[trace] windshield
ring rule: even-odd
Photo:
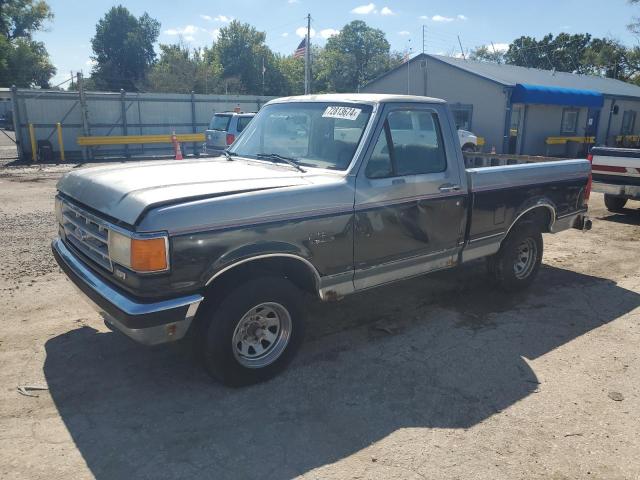
[[[230,115],[214,115],[209,126],[209,129],[212,130],[226,131],[229,125],[231,117]]]
[[[346,170],[350,164],[372,112],[372,105],[326,102],[291,102],[273,104],[265,107],[256,115],[230,149],[232,153],[251,158],[272,154],[279,155],[295,161],[298,165],[339,170]]]

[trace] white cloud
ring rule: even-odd
[[[403,36],[409,36],[410,34],[410,32],[405,30],[401,31],[400,32],[399,30],[398,35]]]
[[[324,29],[320,31],[320,36],[325,39],[327,39],[340,33],[340,31],[332,28],[327,28],[329,29]]]
[[[496,51],[500,52],[504,52],[508,51],[509,47],[509,44],[507,43],[494,43],[492,46],[493,49],[494,47]]]
[[[192,25],[187,25],[182,28],[173,28],[165,30],[164,33],[171,36],[176,36],[180,35],[193,37],[196,34],[201,31],[205,30],[199,27]]]
[[[307,28],[305,27],[298,27],[295,32],[298,37],[303,38],[306,36],[307,32]],[[316,33],[314,29],[312,27],[310,30],[310,36],[311,38],[315,37]]]
[[[435,16],[431,17],[431,20],[437,22],[442,22],[446,23],[451,22],[455,20],[453,17],[448,17],[440,15],[434,15]]]
[[[300,3],[299,2],[299,0],[288,0],[287,3],[292,4]]]
[[[85,63],[86,66],[92,67],[97,64],[97,61],[93,59],[89,58]]]
[[[389,7],[386,6],[381,9],[380,14],[384,16],[388,16],[395,15],[395,11],[394,13]]]
[[[212,21],[213,20],[211,16],[203,14],[201,14],[200,17],[201,18],[204,20],[208,21]]]
[[[289,33],[287,32],[285,32],[280,35],[283,37],[288,37]]]
[[[468,16],[467,18],[466,16],[462,14],[458,14],[456,18],[459,20],[465,21],[468,20]]]
[[[209,32],[214,41],[217,41],[218,38],[220,33],[220,29],[218,28],[215,29]]]
[[[214,20],[219,22],[228,23],[232,21],[233,19],[233,17],[231,17],[224,15],[221,14],[214,17]]]
[[[423,15],[419,16],[419,19],[425,20],[429,20],[430,18],[430,17],[426,15]]]
[[[376,4],[370,3],[366,5],[364,5],[358,6],[351,10],[351,13],[363,15],[367,15],[373,13],[377,13],[375,5]]]

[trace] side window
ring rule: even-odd
[[[636,112],[631,110],[626,110],[628,111],[624,111],[621,129],[621,135],[628,135],[633,133],[635,124],[636,116]]]
[[[572,109],[564,109],[563,112],[562,117],[561,134],[575,134],[577,131],[578,110]]]
[[[446,170],[446,157],[439,122],[435,113],[424,111],[401,110],[392,112],[388,115],[365,171],[366,177],[373,178],[438,173]],[[387,138],[391,140],[391,145],[387,143]]]
[[[385,120],[385,127],[381,131],[371,156],[367,164],[365,173],[368,178],[385,178],[393,176],[393,171],[389,146],[387,140],[386,131],[388,127],[388,124]]]
[[[455,105],[450,105],[450,108],[454,117],[457,130],[458,129],[471,130],[472,117],[473,109],[473,105],[453,104]]]
[[[237,131],[241,133],[244,129],[249,123],[252,118],[253,117],[248,117],[244,116],[246,117],[238,117],[237,124]]]

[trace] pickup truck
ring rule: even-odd
[[[60,233],[51,246],[58,264],[76,286],[103,312],[107,324],[143,344],[158,344],[190,337],[208,372],[223,383],[236,386],[267,380],[285,367],[300,345],[304,332],[305,292],[329,302],[353,293],[483,258],[494,281],[508,293],[529,286],[539,270],[543,251],[542,233],[555,233],[569,228],[590,229],[587,208],[590,185],[590,165],[587,159],[466,169],[452,115],[443,100],[414,96],[363,94],[334,94],[281,98],[267,103],[222,157],[181,161],[156,161],[82,169],[67,174],[58,182],[55,208]]]
[[[612,212],[621,212],[629,199],[640,200],[640,149],[595,147],[590,150],[590,159],[592,163],[593,181],[593,190],[604,194],[605,207]]]

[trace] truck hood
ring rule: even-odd
[[[59,181],[57,187],[60,192],[85,205],[116,219],[131,225],[135,225],[142,213],[151,207],[193,199],[229,195],[260,190],[302,185],[309,183],[300,172],[295,171],[286,166],[244,161],[240,159],[229,161],[218,159],[203,159],[201,160],[139,162],[82,169],[68,173]]]

